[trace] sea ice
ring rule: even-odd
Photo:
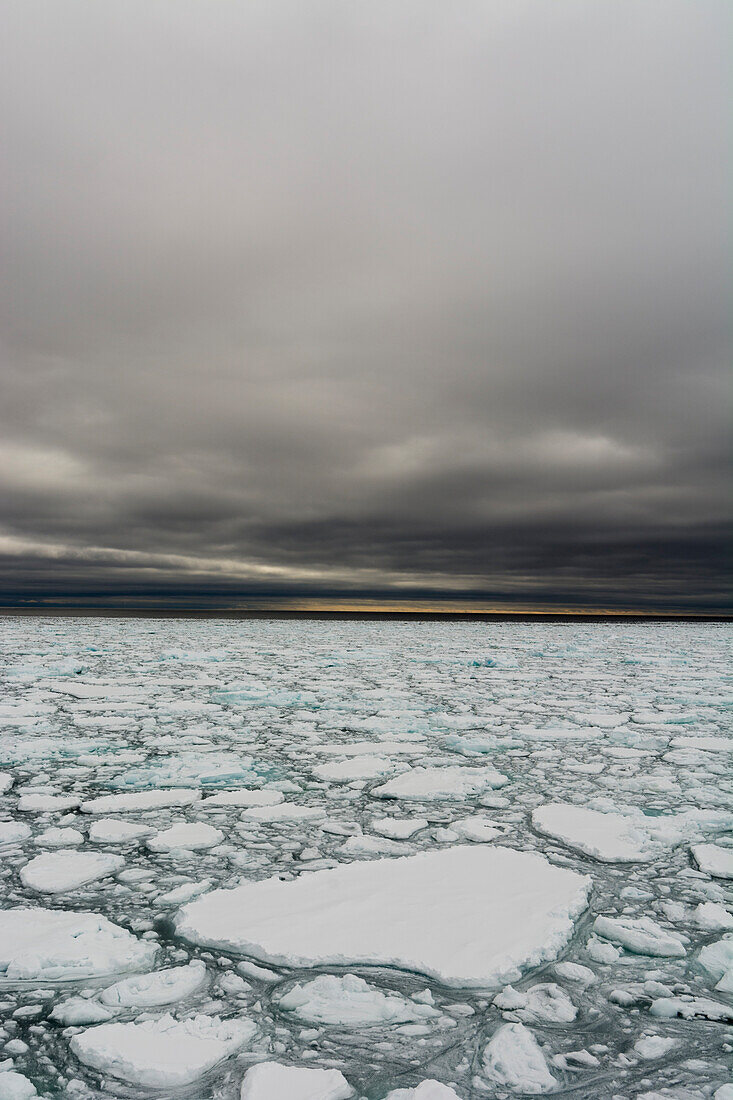
[[[280,822],[313,820],[325,817],[325,811],[322,807],[306,806],[297,805],[293,803],[284,802],[277,805],[269,805],[257,806],[244,810],[241,816],[243,820],[249,820],[267,823],[276,823]]]
[[[461,1100],[454,1089],[433,1079],[427,1079],[414,1088],[400,1088],[389,1092],[384,1100]]]
[[[198,1016],[180,1021],[167,1014],[159,1019],[135,1023],[116,1023],[104,1024],[82,1031],[71,1039],[71,1050],[86,1065],[132,1084],[150,1088],[165,1089],[191,1084],[248,1043],[256,1034],[256,1024],[244,1018],[222,1020],[216,1016]]]
[[[222,842],[225,835],[218,829],[204,823],[178,823],[146,841],[148,849],[158,852],[167,852],[182,849],[191,851],[211,848]]]
[[[713,844],[704,843],[692,846],[692,853],[696,863],[702,871],[716,878],[733,879],[733,848],[726,848]]]
[[[518,979],[523,969],[553,959],[572,935],[573,921],[586,907],[591,879],[551,864],[538,854],[496,847],[466,845],[407,857],[348,864],[286,881],[273,878],[211,893],[186,905],[175,918],[178,933],[191,941],[249,955],[266,962],[296,966],[372,964],[391,965],[432,976],[447,985],[483,987]]]
[[[150,826],[139,824],[133,822],[111,818],[103,818],[92,822],[89,829],[89,840],[96,843],[117,844],[123,844],[140,840],[151,835],[155,830]]]
[[[0,1073],[0,1100],[31,1100],[38,1095],[34,1085],[25,1075],[13,1070],[6,1070]]]
[[[389,773],[395,769],[395,765],[390,760],[376,756],[360,755],[343,761],[327,763],[314,767],[313,772],[316,777],[322,780],[340,783],[346,783],[357,780],[370,780],[379,778]]]
[[[0,911],[0,976],[9,981],[38,981],[51,982],[102,977],[119,973],[147,969],[153,964],[159,949],[155,944],[140,940],[104,917],[93,913],[56,910],[18,908]]]
[[[32,831],[30,827],[24,823],[12,821],[0,821],[0,848],[7,846],[16,845],[21,843],[28,839],[31,835]]]
[[[403,840],[408,839],[418,832],[426,828],[429,823],[426,818],[396,818],[386,817],[372,820],[371,827],[374,832],[391,839]]]
[[[112,854],[92,853],[61,849],[36,856],[21,869],[20,876],[24,885],[38,892],[55,894],[69,891],[114,874],[125,865],[124,857]]]
[[[201,988],[206,983],[206,968],[203,962],[193,961],[189,965],[156,971],[150,973],[124,979],[103,990],[100,999],[103,1004],[112,1007],[149,1007],[173,1004],[183,1000]]]
[[[205,798],[199,808],[203,810],[212,810],[224,807],[236,807],[245,808],[276,805],[284,801],[284,795],[281,791],[272,789],[240,789],[219,792]]]
[[[635,819],[612,813],[601,813],[580,806],[558,803],[549,803],[538,807],[532,813],[532,825],[539,832],[560,841],[567,846],[602,862],[645,862],[653,859],[655,851],[647,833],[640,829]]]
[[[373,794],[378,797],[421,801],[462,799],[482,791],[487,787],[498,788],[508,782],[507,777],[491,768],[473,768],[450,765],[440,767],[414,767],[374,789]]]
[[[683,938],[677,933],[665,930],[650,918],[644,917],[634,919],[625,917],[612,917],[600,915],[596,918],[593,927],[597,934],[612,943],[617,944],[636,954],[664,957],[684,957],[686,953]]]
[[[288,1066],[270,1061],[260,1063],[250,1068],[245,1075],[241,1090],[241,1100],[347,1100],[355,1094],[340,1071],[333,1069],[308,1068],[297,1066]]]
[[[322,975],[304,984],[297,984],[278,1000],[280,1008],[307,1022],[318,1024],[334,1024],[347,1027],[357,1027],[373,1025],[401,1024],[420,1020],[439,1015],[430,1005],[420,1004],[398,995],[384,993],[352,973],[341,977],[330,975]]]
[[[103,796],[83,802],[80,807],[82,812],[92,814],[103,814],[119,812],[139,812],[155,810],[164,808],[189,806],[201,798],[201,791],[197,789],[167,789],[142,791],[134,793],[122,793]]]
[[[520,1023],[508,1023],[499,1028],[494,1034],[485,1048],[483,1056],[483,1072],[488,1079],[515,1092],[536,1094],[550,1091],[556,1088],[557,1082],[550,1072],[543,1054],[532,1032]]]

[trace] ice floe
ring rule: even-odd
[[[298,966],[368,963],[393,966],[430,975],[450,986],[489,986],[517,978],[523,969],[553,959],[572,935],[573,921],[586,907],[591,880],[565,868],[555,867],[538,854],[476,844],[408,857],[355,863],[313,873],[291,882],[274,879],[246,883],[230,891],[215,891],[187,905],[176,917],[177,932],[191,941],[246,954],[267,962]]]
[[[248,1043],[256,1034],[256,1025],[245,1018],[222,1020],[218,1017],[202,1015],[179,1021],[168,1014],[158,1019],[141,1022],[102,1024],[76,1034],[71,1040],[71,1050],[86,1065],[134,1085],[157,1089],[179,1087],[193,1083]]]
[[[398,995],[384,993],[356,975],[348,974],[342,977],[328,974],[320,976],[303,984],[297,984],[277,1000],[280,1009],[291,1013],[307,1022],[321,1024],[336,1024],[346,1027],[359,1027],[373,1025],[399,1024],[423,1020],[440,1014],[431,1005],[419,1003]]]
[[[509,781],[506,776],[491,768],[472,768],[450,765],[442,767],[414,767],[375,789],[372,793],[377,797],[420,801],[464,799],[488,788],[499,788]]]
[[[126,861],[122,856],[96,852],[92,853],[61,849],[56,851],[38,855],[31,860],[21,869],[20,876],[24,885],[37,892],[54,894],[67,892],[114,874],[124,867]]]
[[[514,1092],[536,1094],[555,1090],[557,1081],[550,1072],[544,1055],[533,1033],[521,1023],[508,1023],[499,1028],[492,1036],[483,1053],[483,1074],[493,1083],[503,1086]]]
[[[0,977],[6,981],[39,981],[50,982],[97,978],[137,970],[147,970],[154,962],[159,950],[157,944],[141,940],[99,914],[58,910],[18,908],[0,910]]]
[[[349,1085],[341,1072],[335,1069],[325,1069],[297,1066],[290,1066],[270,1061],[260,1063],[250,1068],[245,1075],[241,1090],[241,1100],[348,1100],[354,1095],[354,1091]]]

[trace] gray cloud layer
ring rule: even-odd
[[[730,360],[729,0],[492,0],[383,2],[139,0],[8,0],[0,56],[3,170],[2,400],[0,411],[0,603],[39,598],[219,603],[262,592],[471,593],[505,601],[718,608],[725,602],[727,370]]]

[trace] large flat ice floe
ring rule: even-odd
[[[141,940],[102,916],[92,913],[39,909],[19,908],[0,911],[0,979],[7,981],[38,981],[51,982],[105,977],[132,971],[150,969],[159,950],[156,944]]]
[[[555,866],[540,855],[498,847],[458,846],[449,849],[400,858],[350,864],[309,874],[292,881],[269,879],[211,893],[185,906],[176,917],[177,932],[189,941],[251,956],[270,963],[306,967],[321,965],[390,965],[431,976],[448,985],[468,987],[492,986],[517,979],[523,970],[554,959],[572,935],[573,921],[586,907],[592,880],[569,870]]]
[[[219,1017],[197,1016],[180,1022],[167,1014],[161,1018],[140,1023],[122,1023],[102,1024],[79,1033],[71,1039],[71,1050],[85,1064],[101,1072],[121,1079],[131,1084],[151,1088],[170,1088],[191,1084],[228,1057],[246,1045],[256,1033],[256,1026],[252,1021],[240,1018],[223,1021]]]

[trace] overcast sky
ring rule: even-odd
[[[257,594],[464,594],[518,604],[708,608],[724,604],[731,343],[731,0],[208,0],[5,0],[0,51],[2,234],[0,453],[0,604],[36,599],[230,605]]]

